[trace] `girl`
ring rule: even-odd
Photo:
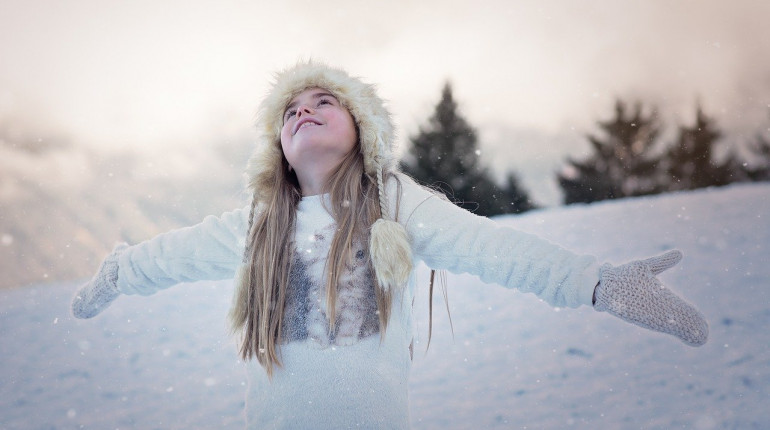
[[[660,284],[656,276],[682,259],[678,251],[616,267],[607,264],[599,266],[594,257],[577,255],[534,236],[506,228],[461,209],[398,172],[393,154],[394,136],[390,115],[373,87],[343,71],[309,61],[277,74],[271,91],[260,106],[258,122],[262,137],[248,167],[251,206],[207,219],[195,226],[172,231],[134,246],[118,245],[105,260],[94,278],[77,292],[71,307],[76,318],[93,318],[121,294],[147,295],[181,282],[236,278],[236,289],[230,314],[232,328],[239,335],[241,357],[248,363],[247,424],[249,428],[409,428],[407,382],[411,361],[414,263],[420,259],[432,268],[476,274],[483,280],[534,293],[555,307],[588,305],[644,327],[677,336],[690,346],[705,344],[709,327],[699,312]]]

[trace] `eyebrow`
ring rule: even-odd
[[[313,94],[312,97],[316,99],[319,98],[326,96],[329,96],[333,98],[339,102],[337,98],[332,94],[324,90],[319,90],[319,91]],[[291,103],[287,105],[284,111],[285,112],[294,107],[298,105],[298,101],[292,101]]]

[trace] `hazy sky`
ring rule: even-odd
[[[547,167],[564,152],[564,136],[588,132],[596,121],[611,116],[614,98],[638,99],[660,108],[666,121],[690,122],[698,100],[725,128],[750,134],[770,123],[770,1],[542,1],[311,1],[13,0],[0,1],[0,121],[31,130],[55,130],[77,142],[104,147],[161,150],[190,147],[249,132],[257,106],[274,71],[310,56],[337,65],[378,85],[382,96],[389,100],[404,141],[431,112],[445,80],[451,80],[464,114],[480,131],[483,151],[495,153],[495,162],[523,168]]]

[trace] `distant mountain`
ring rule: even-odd
[[[16,287],[40,281],[80,279],[91,276],[112,246],[119,241],[135,243],[167,230],[196,223],[209,214],[218,214],[245,204],[243,172],[248,152],[248,143],[220,145],[209,148],[191,148],[190,153],[175,153],[173,158],[149,159],[136,153],[112,153],[108,155],[60,141],[48,144],[43,140],[25,140],[16,136],[9,136],[0,129],[0,273],[0,288]]]

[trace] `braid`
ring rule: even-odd
[[[387,203],[387,199],[385,194],[385,190],[383,178],[383,170],[377,162],[377,170],[376,175],[378,192],[379,202],[381,213],[381,218],[389,217],[389,215]]]
[[[242,258],[242,263],[246,265],[249,261],[249,256],[251,252],[253,244],[250,238],[253,225],[254,221],[254,217],[256,210],[257,202],[256,191],[252,196],[251,208],[249,213],[248,226],[246,231],[245,246],[244,252]]]

